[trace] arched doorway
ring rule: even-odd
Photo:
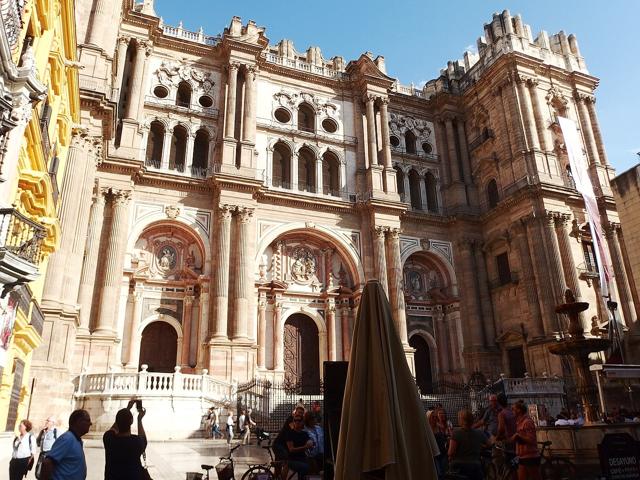
[[[161,321],[155,321],[146,326],[142,333],[140,350],[139,365],[148,364],[148,371],[153,372],[173,373],[176,365],[177,353],[177,342],[178,338],[175,329],[168,323]]]
[[[301,385],[301,394],[319,394],[320,381],[318,328],[309,316],[302,314],[294,314],[287,319],[284,328],[284,358],[285,380],[289,383],[295,383]]]
[[[416,334],[409,339],[409,345],[415,349],[414,358],[415,366],[416,382],[422,393],[433,392],[433,381],[429,346],[423,337]]]

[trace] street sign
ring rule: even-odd
[[[640,480],[640,442],[634,440],[630,434],[626,433],[614,433],[610,434],[605,434],[602,443],[598,445],[598,450],[602,472],[607,480]]]

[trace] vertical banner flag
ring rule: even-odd
[[[588,215],[593,244],[598,266],[602,296],[606,298],[609,294],[609,283],[611,279],[611,263],[608,250],[605,246],[605,242],[597,201],[589,175],[589,171],[578,132],[576,124],[573,120],[562,117],[557,117],[563,134],[571,168],[571,172],[575,182],[577,190],[582,194]]]

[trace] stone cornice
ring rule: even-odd
[[[350,80],[336,77],[328,77],[319,75],[315,75],[304,71],[285,67],[275,63],[268,62],[265,57],[260,57],[257,62],[257,64],[260,69],[262,75],[269,73],[280,75],[288,79],[297,79],[329,87],[330,88],[338,90],[351,90],[353,86]]]
[[[262,189],[255,195],[255,199],[260,203],[266,204],[279,205],[301,209],[307,208],[311,210],[317,210],[335,213],[353,213],[354,203],[335,199],[330,199],[319,197],[309,197],[303,196],[293,193]]]

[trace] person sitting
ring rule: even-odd
[[[299,415],[295,415],[293,419],[293,428],[286,432],[285,440],[287,447],[288,457],[287,464],[289,468],[297,473],[300,478],[304,478],[309,472],[309,464],[307,460],[306,450],[313,448],[313,441],[309,439],[309,435],[303,430],[304,422],[303,417]]]
[[[309,411],[304,414],[304,430],[309,436],[314,445],[309,451],[308,454],[311,466],[311,473],[317,474],[323,469],[324,459],[324,433],[322,427],[316,423],[316,413]]]
[[[461,428],[455,430],[450,440],[448,453],[450,466],[452,470],[464,476],[469,480],[483,480],[484,476],[481,464],[481,449],[489,447],[488,440],[483,431],[471,428],[474,422],[473,413],[467,409],[459,411],[458,418],[458,422]]]

